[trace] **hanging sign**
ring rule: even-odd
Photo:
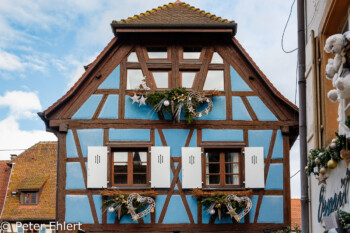
[[[321,221],[324,216],[328,216],[333,212],[337,210],[342,206],[348,202],[349,181],[350,179],[350,170],[348,169],[347,168],[345,177],[340,179],[341,186],[341,190],[337,193],[335,191],[334,195],[327,199],[326,198],[325,196],[326,192],[326,185],[322,185],[320,190],[319,199],[318,218],[318,222],[322,222]]]

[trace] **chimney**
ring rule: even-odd
[[[11,160],[13,160],[17,158],[17,154],[11,154],[10,156]]]

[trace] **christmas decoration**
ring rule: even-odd
[[[102,204],[102,206],[107,208],[108,212],[112,213],[114,212],[116,213],[119,220],[126,214],[130,213],[130,210],[128,204],[128,197],[131,195],[125,194],[116,194],[118,195],[114,195],[113,198],[105,200]],[[144,208],[145,207],[145,203],[138,202],[135,200],[133,204],[133,207],[135,207],[135,210]]]
[[[128,213],[132,216],[132,220],[136,221],[140,218],[142,218],[146,216],[151,212],[153,212],[155,207],[155,200],[149,197],[140,196],[140,195],[136,193],[133,193],[129,195],[127,201],[127,205]],[[135,198],[137,203],[141,203],[145,205],[149,204],[148,205],[148,207],[141,212],[140,213],[136,213],[137,208],[134,207],[134,204]]]
[[[209,214],[214,215],[216,212],[220,221],[223,217],[227,217],[234,218],[238,222],[250,211],[252,204],[250,198],[246,197],[239,197],[235,195],[229,194],[230,195],[220,194],[213,194],[213,195],[202,200],[201,203],[207,210]]]
[[[309,176],[313,173],[318,176],[321,175],[325,175],[327,171],[327,167],[329,169],[333,169],[337,167],[337,162],[339,162],[342,158],[341,159],[342,150],[346,150],[346,139],[344,135],[340,135],[336,133],[336,138],[332,140],[328,148],[314,149],[310,150],[310,152],[308,158],[308,163],[306,167],[305,166],[305,171]]]
[[[227,199],[227,203],[226,206],[228,210],[227,215],[228,213],[231,217],[232,218],[233,216],[238,223],[246,214],[248,214],[252,206],[252,202],[251,202],[250,198],[246,197],[239,197],[235,195],[229,195],[225,198]],[[245,208],[240,211],[237,214],[236,209],[238,208],[233,208],[232,205],[232,201],[238,202],[239,204],[243,202],[245,204]]]
[[[325,174],[321,174],[317,177],[315,178],[319,181],[318,185],[325,184],[326,184],[326,180],[328,179],[328,176],[323,175]]]
[[[137,103],[139,103],[139,99],[140,97],[136,95],[138,94],[134,93],[135,94],[131,97],[130,97],[132,101],[132,104]]]
[[[147,98],[146,103],[150,104],[155,112],[162,112],[166,114],[171,115],[175,121],[179,122],[182,112],[188,124],[192,123],[195,118],[199,118],[205,115],[209,114],[213,107],[213,104],[211,99],[203,93],[192,91],[188,91],[184,88],[174,88],[168,91],[159,91],[152,93],[147,94]],[[198,109],[205,106],[206,106],[203,110],[198,112]]]
[[[139,106],[144,105],[146,105],[146,102],[147,98],[146,98],[142,95],[140,99],[139,100]]]
[[[343,230],[346,232],[350,232],[350,213],[340,210],[338,212],[338,219],[341,225]]]

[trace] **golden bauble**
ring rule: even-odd
[[[333,143],[337,143],[337,139],[336,138],[332,139],[331,143],[332,142]]]
[[[305,168],[305,171],[308,171],[309,169],[309,167],[307,165]]]
[[[325,153],[322,152],[317,155],[320,157]]]
[[[337,167],[337,162],[335,160],[331,159],[332,160],[329,160],[327,164],[328,168],[333,169]]]
[[[327,170],[325,167],[322,167],[319,171],[319,173],[323,175],[326,174]]]

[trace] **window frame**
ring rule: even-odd
[[[20,204],[22,205],[29,206],[38,205],[39,203],[39,195],[40,195],[38,190],[24,190],[26,191],[21,191],[20,196]],[[30,195],[30,199],[29,197],[30,202],[29,203],[25,203],[25,195],[29,193]],[[35,203],[32,202],[32,195],[35,194]]]
[[[220,189],[244,189],[244,185],[243,181],[245,176],[244,169],[243,147],[235,147],[229,146],[221,147],[212,146],[208,147],[202,147],[203,154],[202,165],[202,175],[203,187],[204,189],[208,188],[213,189],[211,188]],[[207,175],[211,173],[207,174],[206,167],[207,164],[206,159],[206,153],[209,151],[218,151],[220,155],[220,174],[219,172],[220,178],[220,184],[208,184],[208,186],[206,182],[207,180]],[[226,162],[225,161],[225,152],[236,152],[238,153],[239,163],[238,161],[239,167],[239,184],[237,185],[225,184],[226,175],[225,166]]]
[[[109,147],[110,155],[109,166],[108,166],[110,171],[109,174],[109,187],[136,188],[134,187],[141,188],[150,188],[150,181],[151,163],[150,146],[148,145],[134,145],[130,144],[126,146],[113,146]],[[132,153],[136,151],[143,152],[147,153],[146,177],[146,184],[133,184],[133,174],[134,176],[133,166]],[[115,184],[114,181],[114,152],[128,152],[128,156],[127,177],[127,183],[125,184]]]

